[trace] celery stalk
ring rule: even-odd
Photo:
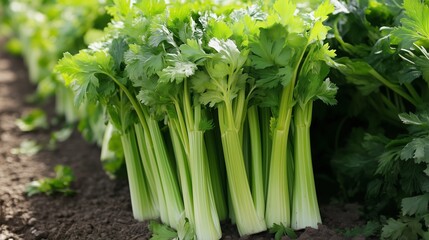
[[[251,158],[251,184],[253,199],[257,211],[259,216],[265,216],[265,206],[264,185],[262,157],[262,150],[261,135],[259,127],[259,116],[257,106],[253,106],[248,109],[247,113],[248,119],[250,136]]]
[[[263,216],[260,216],[256,210],[247,177],[243,154],[241,150],[242,148],[238,129],[236,129],[231,110],[232,108],[230,103],[225,102],[218,105],[219,118],[221,131],[222,143],[224,151],[225,161],[228,179],[229,189],[231,196],[232,205],[238,230],[240,235],[245,235],[265,231],[266,227]]]
[[[222,235],[218,216],[213,195],[210,176],[210,169],[208,168],[207,157],[204,141],[204,131],[190,131],[189,135],[190,145],[190,153],[192,184],[194,207],[194,211],[196,223],[195,226],[196,234],[198,239],[220,239]]]
[[[321,223],[321,218],[318,205],[313,174],[310,138],[310,129],[312,114],[313,101],[310,101],[302,107],[298,105],[295,110],[295,117],[294,121],[295,131],[294,135],[295,173],[295,177],[293,194],[292,215],[292,228],[297,229],[303,229],[307,227],[317,228],[318,223]]]
[[[132,128],[128,130],[123,132],[121,136],[125,158],[130,191],[133,214],[134,218],[141,221],[156,218],[160,215],[159,214],[155,206],[156,206],[152,198],[147,185],[147,181],[143,172],[143,168],[141,163],[136,140],[136,137]]]
[[[288,182],[287,159],[288,138],[292,114],[292,96],[294,85],[292,82],[283,90],[279,116],[277,120],[277,125],[274,131],[273,136],[272,148],[268,184],[266,212],[266,222],[269,227],[273,226],[275,224],[281,224],[285,226],[290,226],[290,206]]]

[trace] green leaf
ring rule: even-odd
[[[335,96],[338,88],[329,79],[325,79],[328,74],[330,69],[324,60],[330,57],[324,57],[323,54],[327,50],[324,46],[314,51],[310,51],[298,77],[297,85],[295,89],[295,93],[296,97],[301,105],[305,104],[310,101],[314,101],[316,99],[321,99],[325,103],[331,105],[336,104]]]
[[[402,27],[395,29],[392,33],[392,35],[396,36],[403,40],[403,44],[404,48],[410,48],[414,42],[419,41],[417,40],[429,41],[429,6],[427,2],[423,2],[419,0],[404,0],[403,7],[405,10],[405,17],[401,19]]]
[[[338,87],[328,79],[326,79],[322,84],[320,87],[317,92],[316,97],[321,100],[326,104],[330,105],[334,105],[337,103],[337,99],[336,101],[335,97],[337,93]]]
[[[293,75],[293,68],[289,66],[285,66],[287,67],[279,68],[273,67],[260,70],[258,70],[257,74],[258,76],[256,80],[256,86],[266,89],[269,89],[274,88],[281,85],[282,86],[286,86],[291,82]]]
[[[269,230],[270,233],[274,233],[275,235],[274,239],[278,240],[282,239],[283,236],[288,236],[289,238],[296,239],[297,237],[296,233],[295,232],[292,228],[288,227],[286,227],[282,224],[274,224]]]
[[[415,63],[420,71],[422,72],[423,79],[428,83],[429,83],[429,54],[425,47],[421,46],[416,46],[421,52],[423,55],[419,57],[415,60]]]
[[[38,153],[43,147],[35,141],[33,140],[23,140],[25,141],[21,142],[19,147],[17,148],[13,148],[11,149],[11,153],[15,155],[21,155],[32,156]]]
[[[150,48],[144,46],[134,45],[130,45],[130,49],[126,52],[124,57],[126,65],[125,70],[127,75],[135,84],[139,82],[143,78],[148,78],[153,75],[162,70],[164,66],[164,56],[163,52],[156,53]]]
[[[247,59],[247,52],[245,51],[241,52],[238,50],[237,46],[232,40],[228,39],[226,41],[215,38],[213,38],[209,41],[208,46],[216,50],[218,54],[216,56],[223,60],[226,63],[230,65],[230,69],[234,69],[235,70],[241,68]],[[228,68],[223,70],[223,72],[230,70],[228,69]]]
[[[351,238],[360,236],[367,237],[367,238],[379,234],[381,227],[380,223],[376,221],[368,221],[365,225],[352,228],[345,231],[344,236],[347,238]]]
[[[165,10],[167,5],[166,4],[164,1],[156,0],[145,0],[147,1],[142,1],[136,4],[144,13],[147,16],[154,16],[158,14],[163,13]]]
[[[421,138],[414,138],[412,141],[405,145],[405,146],[400,153],[401,159],[406,160],[410,159],[414,159],[415,163],[419,163],[424,162],[429,163],[429,137],[423,137]]]
[[[65,53],[63,58],[59,62],[56,67],[56,71],[60,72],[64,79],[66,85],[72,88],[75,94],[75,102],[78,106],[85,99],[92,101],[97,100],[99,96],[111,94],[111,89],[107,88],[110,91],[107,93],[99,92],[100,80],[98,74],[105,75],[115,76],[114,70],[114,62],[111,56],[107,52],[102,50],[91,53],[85,50],[83,50],[73,56],[69,53]]]
[[[152,233],[152,235],[151,240],[169,240],[174,239],[178,237],[177,232],[167,226],[163,224],[161,224],[155,221],[150,221],[149,226],[149,228]]]
[[[391,218],[389,220],[388,218],[386,225],[382,228],[382,232],[381,237],[385,239],[400,239],[400,236],[401,238],[403,232],[406,230],[407,226],[406,224],[400,221],[395,220]]]
[[[128,47],[128,46],[125,40],[123,39],[115,38],[114,40],[113,38],[111,45],[109,49],[109,53],[112,57],[114,64],[115,70],[118,71],[120,70],[121,64],[123,62],[124,54],[127,51]]]
[[[390,239],[394,240],[399,239],[420,239],[418,236],[423,234],[422,224],[420,223],[420,219],[418,218],[401,217],[400,219],[396,220],[391,218],[387,220],[387,224],[383,227],[381,235],[382,239]]]
[[[201,94],[200,99],[199,97],[200,102],[204,104],[204,105],[208,104],[212,107],[219,103],[223,101],[223,95],[219,91],[216,84],[211,79],[210,75],[203,71],[197,71],[193,77],[191,79],[191,84],[192,89]]]
[[[321,22],[325,21],[328,17],[328,15],[334,12],[335,8],[333,4],[329,0],[325,0],[322,4],[320,4],[316,10],[314,12],[314,14],[313,14],[316,19]]]
[[[402,206],[402,214],[411,216],[412,215],[416,215],[429,212],[428,211],[429,197],[429,193],[421,195],[412,197],[410,197],[402,199],[401,208]]]
[[[152,29],[148,40],[151,47],[158,47],[162,42],[166,42],[175,47],[177,47],[177,45],[174,39],[173,34],[165,25],[161,24],[156,24]]]
[[[373,78],[370,72],[375,70],[364,60],[358,59],[341,58],[336,60],[336,68],[346,77],[347,81],[355,85],[361,91],[363,95],[367,95],[378,90],[380,86],[383,86],[380,82]]]
[[[330,27],[323,25],[323,23],[319,21],[317,21],[313,26],[310,32],[309,39],[308,37],[308,42],[310,43],[314,41],[321,41],[325,40]]]
[[[57,141],[58,142],[62,142],[68,139],[72,134],[74,129],[71,127],[65,127],[61,129],[53,132],[54,133],[51,133],[48,145],[48,149],[51,150],[57,149],[56,148]]]
[[[169,66],[165,68],[160,72],[158,72],[158,76],[159,76],[161,82],[174,82],[177,84],[181,83],[183,80],[193,75],[197,69],[197,65],[195,63],[187,61],[178,61],[178,60],[174,62],[174,66]]]
[[[75,193],[70,187],[71,183],[73,182],[75,178],[72,170],[69,166],[58,165],[54,168],[56,175],[54,178],[45,178],[40,180],[34,181],[27,185],[26,190],[27,195],[30,196],[37,194],[43,193],[47,195],[51,195],[55,193],[60,193],[66,195],[71,195]]]
[[[286,39],[287,35],[286,30],[281,24],[276,24],[267,29],[260,29],[260,33],[258,38],[253,39],[249,45],[250,50],[253,54],[250,57],[253,66],[257,69],[264,69],[268,67],[275,66],[284,66],[291,65],[291,59],[293,52],[291,48],[286,47]]]
[[[198,41],[194,39],[188,39],[186,43],[187,44],[183,44],[179,47],[180,49],[181,55],[186,59],[192,62],[197,63],[201,61],[199,60],[203,60],[207,57],[211,55],[205,53]]]
[[[279,16],[281,20],[282,25],[287,26],[292,22],[296,8],[296,4],[292,3],[294,2],[290,0],[283,1],[285,0],[276,0],[273,6],[273,8],[275,11]]]
[[[411,112],[409,113],[403,113],[399,114],[399,117],[401,121],[405,124],[423,126],[429,126],[429,114],[427,113],[425,113],[415,114]]]
[[[183,216],[182,215],[177,231],[178,235],[178,239],[188,240],[192,240],[196,239],[195,232],[195,230],[190,222]]]
[[[214,38],[225,40],[231,37],[232,33],[233,33],[229,26],[224,21],[220,21],[213,19],[211,19],[207,28],[207,32],[206,34],[211,37]]]
[[[26,131],[24,132],[40,129],[44,129],[48,128],[48,123],[46,113],[41,109],[35,109],[16,120],[16,124],[21,131]]]
[[[131,12],[132,0],[113,0],[114,4],[113,7],[108,7],[107,9],[110,15],[114,16],[112,17],[126,16]]]

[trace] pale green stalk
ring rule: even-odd
[[[262,146],[260,128],[258,109],[257,106],[253,106],[248,109],[247,114],[248,118],[250,137],[251,159],[251,184],[253,200],[257,212],[259,216],[265,216],[265,206],[264,183],[263,171],[262,154]]]
[[[312,162],[310,138],[310,128],[312,116],[313,101],[310,101],[302,106],[298,105],[294,111],[295,115],[294,124],[295,128],[294,139],[295,178],[294,183],[292,213],[292,228],[297,229],[303,229],[307,227],[318,228],[318,224],[321,223],[321,218],[318,205],[316,192],[313,173]]]
[[[222,171],[220,155],[217,149],[216,142],[216,136],[213,130],[205,131],[205,139],[207,154],[207,158],[209,166],[210,172],[211,182],[218,215],[220,221],[226,220],[228,217],[228,209],[226,197],[225,195],[226,191],[226,184],[224,183],[224,179],[222,175]]]
[[[288,163],[287,152],[289,131],[292,115],[292,96],[294,84],[290,83],[284,90],[282,94],[282,99],[280,107],[280,114],[277,120],[277,126],[273,132],[273,136],[269,175],[268,180],[267,200],[266,207],[266,222],[268,227],[271,227],[275,224],[282,224],[285,226],[290,226],[290,206],[288,182],[288,174],[287,167]]]
[[[293,94],[299,67],[305,53],[307,46],[303,48],[303,49],[294,67],[294,71],[291,82],[283,88],[279,108],[279,115],[276,121],[276,126],[273,132],[273,136],[268,185],[265,219],[268,227],[271,227],[275,224],[281,224],[285,226],[290,226],[290,211],[291,205],[289,197],[288,177],[287,165],[288,167],[288,139],[292,116],[293,103]]]
[[[194,206],[192,196],[192,184],[188,158],[184,148],[183,147],[183,143],[179,136],[178,131],[179,128],[175,120],[170,120],[169,127],[170,134],[173,146],[173,148],[178,169],[181,189],[183,198],[185,215],[193,226],[195,224],[194,211]]]
[[[260,126],[261,130],[262,155],[264,184],[263,189],[264,187],[264,195],[266,199],[268,186],[268,181],[270,165],[272,145],[272,139],[270,125],[271,115],[271,111],[269,108],[263,107],[264,108],[259,108],[260,110],[259,114],[260,116]]]
[[[194,211],[196,223],[195,226],[195,231],[198,239],[220,239],[222,235],[220,225],[213,194],[211,183],[209,166],[207,162],[207,156],[204,141],[204,131],[190,131],[189,135],[191,151],[190,150],[191,170],[194,204]]]
[[[246,235],[264,231],[266,230],[266,226],[263,217],[258,215],[255,207],[247,178],[241,144],[239,131],[235,125],[235,123],[232,112],[231,102],[225,101],[225,102],[218,104],[218,109],[222,143],[224,151],[225,161],[228,179],[229,189],[231,196],[232,205],[238,230],[240,235]],[[226,99],[230,99],[227,96]]]
[[[162,187],[159,191],[163,191],[166,201],[167,212],[168,216],[167,224],[176,229],[179,223],[184,208],[179,188],[177,179],[168,158],[168,154],[166,150],[164,141],[157,121],[149,117],[147,112],[147,121],[149,130],[152,141],[152,145],[154,149],[155,157],[158,163],[158,168],[160,175]]]
[[[130,129],[123,131],[121,135],[121,139],[124,151],[125,158],[130,191],[133,214],[134,218],[140,221],[157,218],[159,214],[156,208],[156,205],[152,198],[148,188],[140,158],[139,154],[135,134],[131,127]]]
[[[136,134],[138,147],[140,152],[140,156],[142,163],[144,172],[147,179],[149,188],[153,196],[154,201],[157,203],[157,206],[159,209],[160,203],[161,205],[159,197],[164,198],[158,194],[159,184],[159,175],[156,164],[154,162],[153,153],[148,153],[153,150],[147,147],[146,139],[144,131],[141,124],[134,124],[134,129]],[[165,200],[163,200],[164,204],[165,206]],[[150,159],[152,156],[152,160]]]
[[[146,107],[138,103],[138,102],[134,95],[114,76],[106,72],[103,72],[112,79],[125,94],[135,110],[144,130],[146,142],[148,149],[153,149],[153,158],[151,155],[148,159],[156,159],[161,183],[162,189],[157,190],[163,195],[157,199],[160,201],[165,200],[165,208],[162,208],[163,204],[160,202],[161,220],[174,228],[177,228],[184,208],[176,176],[175,176],[168,158],[168,155],[162,135],[157,121],[151,118]]]
[[[194,208],[195,226],[196,235],[198,239],[220,239],[222,235],[220,224],[215,202],[211,180],[204,134],[205,128],[203,131],[200,125],[202,120],[203,112],[202,114],[201,104],[194,98],[194,106],[191,108],[188,89],[185,81],[185,91],[184,104],[188,114],[187,116],[189,143],[189,156],[192,184],[192,188]]]

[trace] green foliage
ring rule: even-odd
[[[175,239],[178,237],[177,232],[172,229],[169,227],[156,221],[150,221],[149,225],[149,229],[152,233],[151,240],[168,240]]]
[[[46,113],[41,109],[35,109],[16,120],[16,124],[21,131],[26,131],[24,132],[33,131],[39,129],[44,129],[48,128],[48,123]]]
[[[401,42],[401,46],[406,49],[408,49],[414,45],[412,44],[420,40],[423,45],[429,44],[429,27],[427,23],[429,20],[429,5],[423,1],[417,0],[404,0],[403,5],[405,12],[405,17],[402,18],[401,21],[402,26],[395,29],[392,33],[392,35],[399,38]]]
[[[342,73],[346,81],[338,80],[345,91],[339,101],[346,101],[347,97],[359,99],[361,106],[354,109],[355,113],[348,115],[348,121],[357,123],[352,134],[345,135],[350,142],[338,150],[332,162],[345,196],[350,199],[359,199],[364,201],[368,219],[378,220],[379,215],[387,215],[389,218],[382,229],[381,238],[386,239],[414,239],[426,237],[427,228],[424,217],[429,213],[427,199],[429,179],[428,175],[429,140],[427,105],[427,80],[425,76],[427,61],[427,15],[428,7],[425,1],[404,0],[403,4],[396,4],[391,1],[373,0],[369,1],[351,1],[344,4],[345,9],[330,19],[334,34],[333,46],[338,46],[337,54],[340,56],[332,66]],[[356,89],[360,92],[361,97],[357,98]],[[353,184],[350,179],[359,179]],[[349,102],[350,106],[354,106],[356,102]]]
[[[379,222],[375,221],[368,221],[365,225],[356,227],[349,229],[348,229],[344,232],[344,236],[347,238],[360,237],[358,236],[367,238],[370,237],[374,237],[378,235],[380,231],[381,227],[381,225]]]
[[[22,155],[31,156],[36,154],[41,150],[43,149],[43,146],[37,143],[36,141],[32,140],[23,140],[25,141],[21,142],[19,147],[17,148],[13,148],[11,149],[11,153],[17,155]]]
[[[70,126],[66,126],[59,130],[52,132],[48,143],[47,146],[48,149],[52,150],[56,149],[58,141],[59,142],[63,142],[70,138],[74,130],[74,128]]]
[[[274,234],[274,239],[279,240],[283,238],[283,236],[286,236],[292,239],[296,239],[298,237],[294,230],[292,228],[288,227],[286,227],[282,224],[274,224],[269,230],[269,232]]]
[[[114,92],[114,84],[110,81],[103,82],[100,88],[100,80],[99,75],[102,74],[109,76],[114,76],[114,67],[115,62],[112,57],[107,52],[101,51],[96,51],[93,55],[87,51],[82,51],[72,57],[71,53],[65,53],[63,58],[59,62],[55,70],[62,72],[66,85],[71,87],[75,93],[75,104],[81,104],[85,100],[91,102],[95,102],[98,97],[106,97],[110,95]]]
[[[54,167],[55,173],[55,178],[45,178],[38,180],[32,182],[28,184],[25,191],[28,196],[32,196],[36,194],[42,194],[51,195],[57,193],[62,194],[67,196],[75,194],[75,191],[71,189],[71,185],[75,178],[72,170],[69,166],[58,165]]]
[[[426,239],[428,236],[428,230],[423,230],[423,226],[419,219],[417,218],[401,217],[400,219],[396,220],[392,218],[388,219],[386,225],[382,228],[381,238],[384,239],[421,239],[419,238]]]

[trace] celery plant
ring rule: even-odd
[[[293,136],[294,142],[294,177],[291,224],[293,229],[302,229],[306,227],[318,228],[317,224],[321,222],[314,181],[312,163],[310,136],[310,127],[312,118],[313,100],[320,99],[326,103],[331,105],[336,103],[335,96],[337,87],[332,83],[328,79],[324,81],[329,71],[329,68],[324,61],[331,61],[330,58],[336,56],[332,50],[328,50],[327,45],[313,45],[300,70],[298,82],[295,91],[295,96],[297,103],[294,107],[294,121],[293,119],[294,132]]]
[[[296,8],[296,5],[289,1],[285,3],[278,1],[273,4],[272,18],[275,24],[269,25],[261,30],[259,36],[250,44],[250,48],[253,54],[251,58],[253,67],[257,69],[261,69],[264,74],[255,81],[264,88],[277,90],[278,86],[282,86],[279,96],[278,111],[274,119],[271,157],[269,164],[266,207],[266,221],[269,228],[275,224],[290,225],[290,191],[288,188],[288,179],[293,177],[288,176],[288,147],[289,130],[292,120],[292,114],[294,103],[293,92],[297,81],[300,68],[310,46],[320,44],[326,36],[328,28],[323,25],[323,22],[333,10],[333,6],[327,1],[320,5],[319,8],[312,13],[313,17],[312,19],[297,17],[293,14],[304,14],[304,11]]]
[[[157,121],[150,117],[147,109],[137,101],[133,88],[128,89],[123,79],[117,73],[122,62],[123,48],[120,39],[107,44],[109,52],[104,49],[96,49],[92,51],[82,51],[73,57],[69,54],[65,54],[65,56],[60,62],[57,69],[62,72],[68,84],[73,86],[76,96],[78,102],[84,99],[95,100],[99,99],[105,103],[108,108],[109,116],[112,118],[116,117],[112,113],[116,111],[117,106],[109,102],[112,95],[118,91],[126,97],[136,113],[138,121],[142,126],[147,136],[146,140],[150,150],[153,151],[153,155],[157,160],[157,165],[151,168],[159,170],[160,185],[156,185],[156,189],[163,189],[160,192],[162,196],[157,198],[160,202],[165,201],[164,207],[160,207],[161,217],[165,222],[174,227],[176,227],[179,221],[183,207],[177,181],[168,158],[165,147]],[[119,57],[119,59],[115,59],[111,56]],[[155,187],[150,188],[155,190]]]
[[[240,52],[234,42],[230,40],[221,40],[214,38],[209,41],[208,46],[214,50],[214,56],[206,60],[204,65],[206,70],[206,77],[201,77],[194,84],[194,89],[200,93],[200,98],[201,102],[217,107],[219,119],[219,123],[227,173],[229,190],[231,197],[232,205],[239,233],[243,235],[264,231],[266,227],[263,216],[259,216],[254,204],[246,171],[242,149],[242,128],[246,109],[245,88],[247,75],[243,73],[243,65],[247,58],[248,51],[244,50]]]
[[[188,82],[199,77],[194,75],[197,65],[186,58],[196,58],[188,53],[189,49],[181,41],[191,42],[198,45],[194,35],[183,35],[177,40],[170,38],[176,32],[196,31],[192,18],[182,19],[180,15],[171,14],[169,20],[173,23],[165,22],[158,19],[150,25],[151,31],[142,36],[149,41],[136,45],[132,45],[126,55],[126,71],[135,85],[142,87],[138,96],[139,100],[150,108],[153,113],[167,122],[179,172],[180,183],[185,209],[185,215],[193,227],[198,238],[217,239],[221,237],[220,225],[213,192],[204,137],[204,131],[212,127],[205,119],[201,104],[193,96]],[[150,33],[159,31],[161,37]],[[139,66],[147,71],[140,72]],[[186,5],[176,6],[186,9]],[[174,6],[170,10],[174,13]],[[189,21],[189,25],[182,25]],[[221,194],[220,202],[223,199]],[[175,22],[180,23],[175,26]]]

